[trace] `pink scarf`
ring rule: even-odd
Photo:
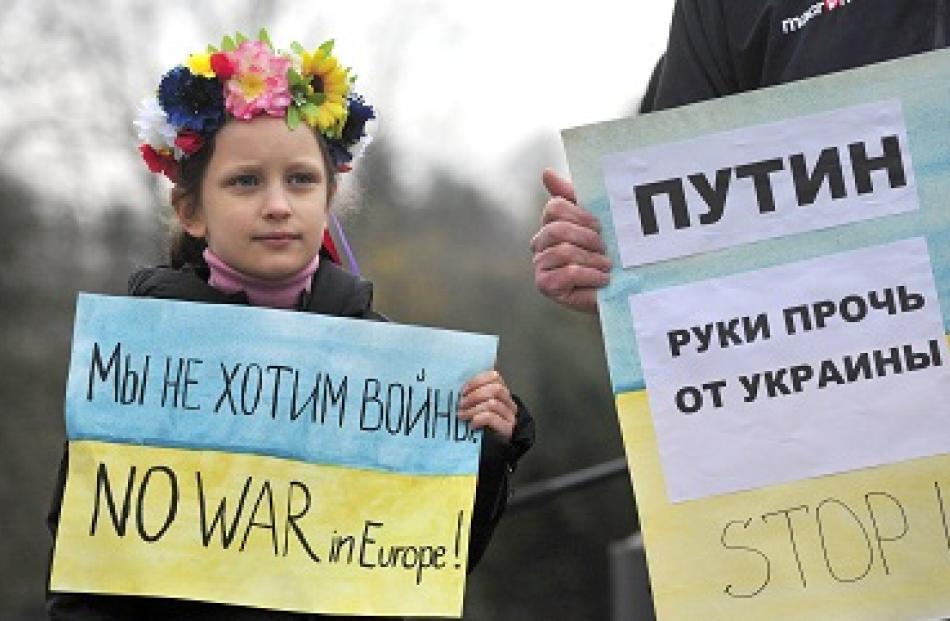
[[[280,280],[267,280],[247,275],[230,266],[207,247],[202,254],[210,270],[209,284],[225,294],[244,292],[252,305],[284,309],[292,309],[296,307],[302,292],[310,290],[311,281],[319,263],[319,253],[297,273]]]

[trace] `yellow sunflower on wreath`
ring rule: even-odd
[[[293,125],[299,118],[326,135],[339,136],[346,121],[348,108],[346,103],[351,81],[348,68],[343,68],[332,54],[334,44],[332,40],[324,43],[311,53],[296,42],[290,46],[300,59],[299,73],[292,70],[289,75],[295,113],[288,111],[289,115],[299,115],[298,119],[288,119]]]

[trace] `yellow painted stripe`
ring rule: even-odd
[[[658,618],[727,621],[742,619],[878,620],[938,618],[950,611],[950,466],[950,454],[675,504],[668,500],[646,391],[619,394],[616,401],[643,530]]]
[[[318,465],[253,455],[134,446],[96,442],[73,442],[70,446],[70,467],[51,580],[53,590],[176,597],[294,611],[345,614],[461,616],[469,524],[475,476],[418,476]],[[226,501],[225,524],[234,534],[226,543],[221,521],[210,530],[223,497]],[[234,519],[245,485],[247,489],[240,516]],[[115,510],[110,510],[108,488]]]

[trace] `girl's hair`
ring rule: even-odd
[[[192,199],[184,203],[188,209],[198,209],[201,197],[201,185],[214,152],[217,132],[205,140],[200,149],[180,162],[176,184],[176,189],[180,191],[182,197]],[[193,237],[181,228],[176,218],[171,218],[169,245],[169,263],[174,268],[180,268],[186,264],[205,266],[203,252],[207,245],[205,239]],[[312,131],[320,150],[326,172],[328,208],[331,197],[337,184],[337,170],[330,154],[329,148],[325,140],[317,130]]]

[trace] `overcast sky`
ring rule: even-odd
[[[339,55],[359,71],[359,88],[380,101],[379,133],[394,138],[405,155],[401,161],[411,176],[413,160],[443,162],[495,190],[498,197],[509,195],[508,188],[536,179],[543,162],[567,169],[557,135],[560,129],[629,115],[639,98],[656,60],[665,47],[673,0],[645,1],[526,2],[498,0],[475,2],[408,2],[404,0],[370,3],[380,7],[371,19],[359,3],[346,3],[348,8],[326,14],[328,29],[337,38]],[[384,37],[398,52],[389,60],[398,64],[393,83],[379,73],[394,69],[381,63],[373,44],[402,7],[409,6],[408,22]],[[291,34],[293,26],[280,24],[279,35]]]
[[[267,25],[276,46],[285,48],[294,38],[310,48],[327,38],[335,38],[337,56],[358,74],[357,90],[378,108],[377,136],[396,146],[401,173],[410,187],[425,187],[419,173],[432,163],[447,166],[496,195],[512,212],[524,214],[540,207],[526,203],[531,190],[538,187],[540,166],[550,165],[567,170],[558,135],[560,129],[615,118],[632,112],[666,40],[673,0],[641,1],[591,0],[571,3],[507,0],[455,1],[446,0],[288,1],[277,2],[276,18]],[[118,24],[123,35],[155,62],[141,88],[157,84],[160,74],[233,29],[257,32],[246,11],[235,15],[233,0],[202,0],[202,19],[197,18],[192,1],[167,0],[161,4],[156,25],[137,23],[133,9],[119,2],[114,10],[79,13],[79,20],[103,20],[102,24]],[[128,179],[136,176],[123,147],[117,155],[102,147],[86,162],[82,175],[95,183],[45,183],[45,190],[87,205],[110,203],[130,193]],[[26,180],[37,179],[36,167],[64,150],[37,131],[10,162]],[[54,5],[22,0],[10,6],[5,26],[34,45],[42,41],[42,20],[29,18]],[[87,61],[83,57],[57,62],[57,84],[67,84],[69,63]],[[13,101],[7,99],[7,110],[30,109],[27,93],[16,93]],[[99,93],[83,93],[79,84],[66,101],[90,96],[93,110]],[[132,110],[147,92],[128,92],[126,105]],[[25,54],[21,43],[5,50],[3,54]]]

